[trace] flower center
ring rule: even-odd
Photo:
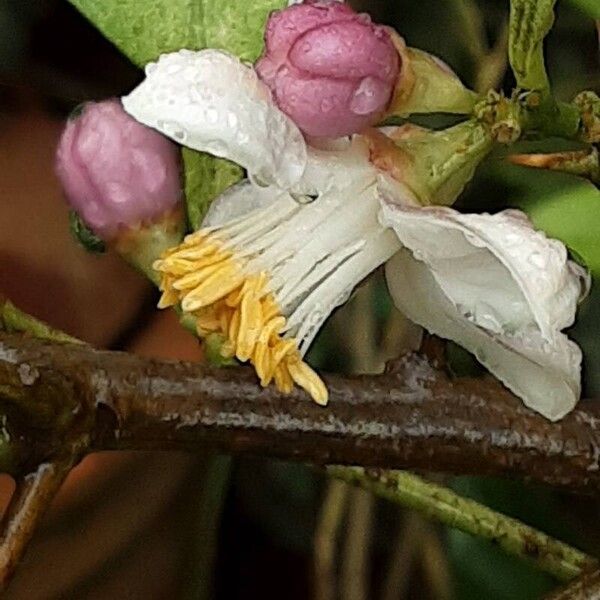
[[[223,356],[237,358],[241,361],[250,361],[259,376],[261,385],[266,387],[273,379],[280,392],[291,393],[294,382],[307,391],[316,402],[323,405],[327,403],[328,395],[325,385],[316,373],[303,361],[295,338],[281,336],[287,325],[273,294],[268,288],[268,276],[264,271],[254,274],[246,272],[247,261],[227,249],[221,235],[205,229],[186,237],[182,245],[166,253],[154,266],[161,275],[161,289],[163,293],[158,308],[164,308],[180,302],[183,310],[196,318],[196,327],[200,336],[218,332],[226,338],[221,350]]]

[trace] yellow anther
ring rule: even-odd
[[[237,350],[237,342],[239,333],[240,319],[241,316],[239,311],[235,311],[233,314],[229,324],[229,330],[227,333],[229,341],[233,344]]]
[[[314,401],[323,406],[327,405],[328,399],[328,392],[323,382],[314,370],[307,364],[299,359],[286,362],[288,371],[295,383],[304,389],[312,397]]]
[[[193,270],[188,272],[173,283],[173,287],[178,290],[192,290],[196,288],[213,274],[228,267],[229,265],[222,262],[217,263],[197,270]]]
[[[268,273],[246,273],[246,259],[223,247],[223,242],[217,233],[199,231],[186,237],[181,245],[166,252],[153,266],[160,274],[160,286],[163,293],[159,303],[161,308],[181,303],[182,309],[195,317],[197,330],[200,336],[219,332],[225,339],[220,350],[224,357],[236,357],[242,361],[249,361],[253,364],[262,385],[266,386],[274,379],[278,389],[285,393],[291,392],[295,383],[304,389],[320,404],[327,404],[327,389],[319,377],[302,359],[295,339],[280,337],[286,328],[286,321],[274,296],[268,289],[269,280]]]
[[[256,292],[252,289],[245,294],[240,305],[240,329],[238,337],[238,347],[237,356],[242,361],[249,360],[253,353],[254,348],[259,336],[262,323],[262,310],[260,302],[256,298]]]
[[[274,375],[275,371],[286,356],[291,355],[297,355],[299,360],[301,360],[297,349],[296,341],[292,338],[287,339],[278,339],[271,351],[269,366],[264,377],[270,381]]]
[[[293,380],[286,366],[284,365],[279,365],[275,371],[274,375],[276,387],[283,393],[288,394],[292,392],[293,388]]]
[[[243,282],[244,277],[237,265],[233,264],[227,264],[214,272],[198,286],[189,292],[183,300],[182,305],[183,310],[187,312],[192,312],[209,305],[226,296]]]
[[[171,288],[166,288],[162,294],[157,306],[160,309],[168,308],[176,304],[179,300],[178,296]]]

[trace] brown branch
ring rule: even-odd
[[[585,572],[579,577],[570,583],[556,591],[546,596],[546,600],[591,600],[600,598],[600,569],[592,569]]]
[[[575,491],[600,491],[600,402],[582,401],[577,410],[558,423],[551,423],[527,408],[492,378],[450,380],[443,371],[434,370],[423,357],[412,355],[400,361],[392,374],[354,378],[326,377],[331,399],[327,409],[313,404],[301,390],[285,397],[271,387],[261,390],[249,369],[211,369],[200,365],[150,360],[121,353],[97,351],[85,346],[62,345],[0,333],[0,399],[4,399],[10,438],[21,442],[13,453],[13,470],[20,470],[65,450],[65,444],[82,451],[109,449],[196,449],[208,446],[227,452],[252,453],[322,464],[332,463],[457,473],[507,475],[563,487]]]

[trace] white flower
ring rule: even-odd
[[[301,360],[323,322],[365,276],[385,262],[389,288],[396,304],[409,318],[437,335],[453,340],[469,350],[529,406],[551,419],[558,419],[572,409],[580,395],[581,350],[560,331],[573,323],[578,300],[588,285],[586,272],[568,259],[564,245],[534,230],[526,216],[513,210],[495,214],[466,215],[449,208],[419,206],[406,187],[378,171],[369,160],[369,146],[361,136],[337,140],[322,148],[307,147],[296,126],[273,104],[268,91],[252,70],[230,55],[213,50],[185,51],[166,55],[147,68],[147,79],[123,101],[126,110],[140,121],[186,145],[234,160],[248,170],[249,179],[229,189],[213,203],[201,230],[188,236],[182,245],[169,251],[154,267],[162,274],[162,307],[181,302],[183,310],[195,316],[200,333],[219,332],[226,336],[225,352],[253,363],[264,386],[274,379],[280,390],[291,391],[294,382],[302,386],[321,404],[327,401],[327,390],[317,374]]]

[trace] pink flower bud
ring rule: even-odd
[[[259,76],[269,87],[279,108],[291,118],[305,134],[318,137],[335,137],[358,132],[375,123],[389,104],[400,70],[400,58],[385,27],[374,25],[367,14],[357,14],[348,6],[341,2],[309,0],[273,13],[269,18],[265,37],[266,49],[256,66]]]
[[[81,114],[67,122],[58,146],[56,160],[56,172],[63,186],[67,201],[92,231],[105,240],[113,238],[120,229],[128,229],[153,220],[174,208],[181,201],[180,161],[177,147],[159,133],[139,123],[124,111],[119,100],[112,99],[101,102],[85,104]]]

